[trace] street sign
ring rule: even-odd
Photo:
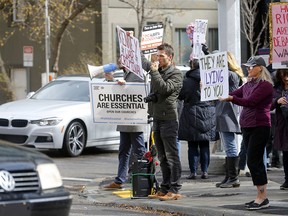
[[[26,67],[33,67],[33,46],[23,46],[23,66]]]

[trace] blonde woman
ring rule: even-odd
[[[269,72],[266,68],[266,63],[262,57],[253,56],[244,64],[248,70],[248,82],[235,91],[231,92],[227,98],[220,99],[221,101],[233,103],[243,107],[240,117],[240,124],[242,132],[244,144],[247,150],[247,165],[250,170],[253,183],[257,189],[257,194],[255,200],[245,203],[245,207],[249,210],[256,210],[270,207],[269,206],[269,201],[267,197],[267,175],[263,159],[263,156],[266,144],[269,138],[271,124],[270,113],[270,108],[272,103],[273,93],[273,83]]]
[[[239,187],[240,183],[238,177],[238,161],[239,163],[238,155],[238,151],[237,144],[236,140],[237,136],[236,134],[241,132],[241,130],[238,121],[238,106],[230,102],[222,102],[218,101],[216,104],[216,131],[219,132],[220,138],[224,148],[226,154],[225,163],[225,167],[226,171],[225,173],[225,177],[220,183],[216,183],[216,187],[225,188]],[[242,85],[244,77],[243,71],[237,62],[234,56],[230,51],[227,54],[229,74],[229,93],[237,89]]]

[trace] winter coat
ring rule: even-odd
[[[271,122],[270,111],[273,94],[273,87],[270,82],[256,79],[252,79],[246,83],[238,89],[230,93],[233,98],[232,102],[238,105],[243,106],[240,116],[240,124],[241,128],[246,128],[262,126],[266,126],[271,127]]]
[[[199,68],[194,70],[190,70],[186,73],[186,77],[183,82],[183,86],[181,90],[178,99],[184,101],[183,109],[180,117],[179,126],[178,137],[180,140],[193,141],[212,141],[216,140],[215,113],[215,109],[214,105],[210,102],[200,102],[200,72]]]
[[[177,107],[177,99],[182,86],[183,80],[182,72],[173,65],[172,64],[163,70],[161,68],[157,71],[150,72],[151,78],[151,92],[156,94],[157,102],[152,102],[149,104],[151,107],[149,114],[156,120],[178,120]],[[144,70],[149,71],[151,66],[151,62],[149,61],[142,55],[142,66]]]
[[[275,126],[274,139],[273,148],[274,148],[281,151],[288,151],[288,122],[284,119],[280,106],[277,102],[277,101],[282,95],[283,89],[281,85],[275,85],[274,90],[273,99],[271,109],[272,110],[276,109],[275,120]]]
[[[215,110],[216,108],[216,131],[221,132],[229,132],[240,133],[241,131],[238,120],[238,117],[239,107],[231,102],[222,102],[218,101],[217,100]],[[229,92],[231,92],[235,90],[239,87],[240,77],[235,73],[231,71],[229,71]]]
[[[143,132],[145,130],[145,126],[143,125],[117,125],[117,126],[116,130],[122,132]],[[126,82],[143,82],[143,80],[132,72],[124,72],[124,77],[123,77]]]

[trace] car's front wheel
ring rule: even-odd
[[[71,122],[66,131],[64,137],[63,146],[62,150],[63,150],[65,154],[71,157],[75,157],[80,155],[83,151],[85,147],[86,143],[86,135],[87,137],[86,131],[84,127],[80,122],[76,121],[72,122]]]

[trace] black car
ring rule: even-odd
[[[45,155],[35,150],[2,142],[0,142],[0,216],[15,216],[19,215],[24,216],[68,216],[72,201],[72,197],[69,192],[64,189],[61,177],[58,169],[52,159]]]

